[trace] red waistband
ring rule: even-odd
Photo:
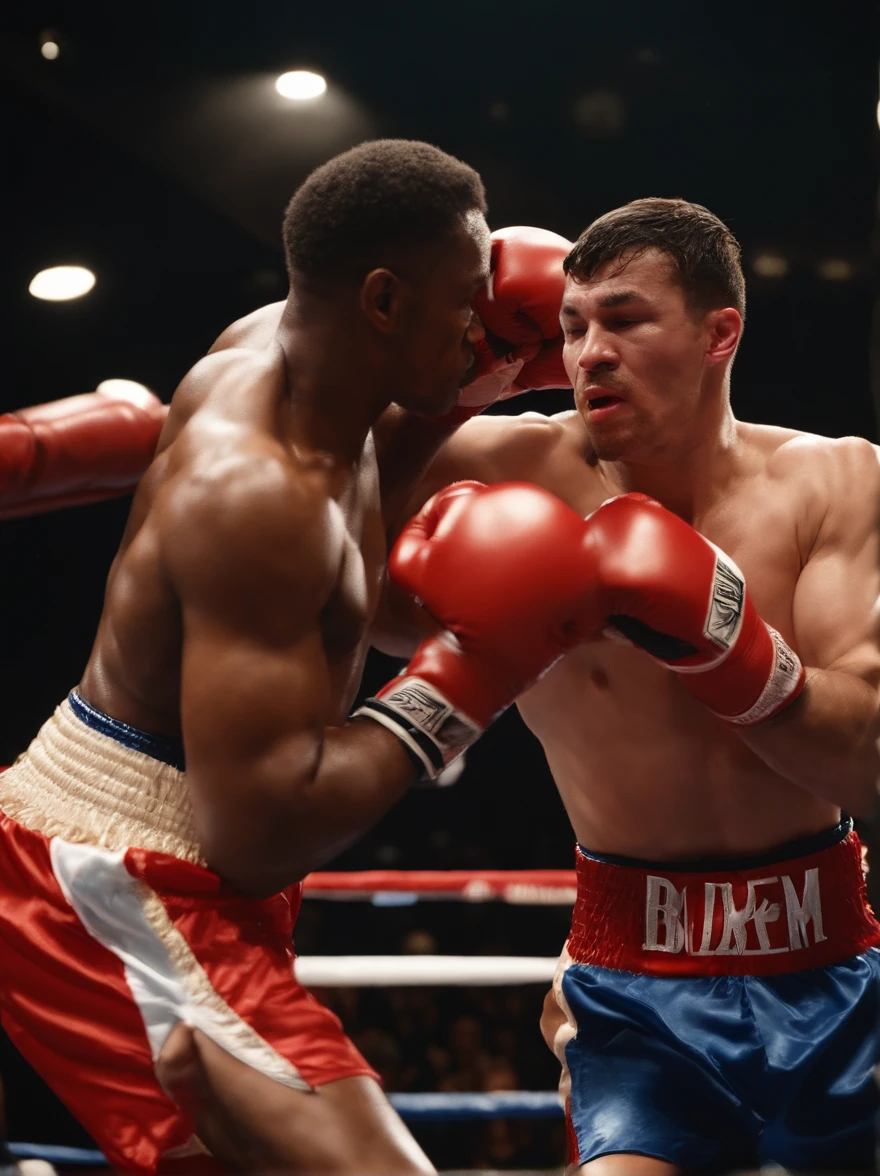
[[[578,847],[576,860],[578,890],[567,949],[574,962],[660,976],[777,974],[821,967],[843,961],[880,944],[880,928],[867,901],[860,841],[853,830],[834,843],[812,853],[741,868],[687,870],[672,862],[668,867],[596,859]]]

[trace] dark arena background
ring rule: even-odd
[[[362,139],[392,137],[424,138],[476,166],[487,187],[490,226],[538,225],[572,238],[601,213],[640,196],[679,196],[705,204],[729,225],[742,244],[748,287],[748,324],[733,380],[736,416],[835,436],[858,434],[876,441],[880,390],[880,314],[875,305],[878,237],[878,51],[876,15],[872,4],[811,5],[782,0],[733,6],[544,0],[347,4],[188,2],[142,5],[34,0],[6,9],[0,52],[4,136],[1,412],[89,391],[111,377],[138,381],[168,402],[179,379],[230,321],[287,293],[278,229],[287,198],[313,167]],[[11,763],[83,671],[100,611],[104,579],[124,526],[129,498],[0,523],[3,616],[0,763]],[[569,869],[573,837],[537,743],[512,710],[471,750],[458,783],[439,792],[415,791],[331,869]],[[551,1091],[558,1071],[537,1030],[543,984],[508,987],[327,988],[322,993],[394,1093]],[[443,902],[391,906],[310,901],[304,905],[296,940],[301,954],[556,955],[571,913],[565,906]],[[562,1120],[511,1117],[413,1125],[414,1130],[441,1169],[560,1171],[565,1152]],[[9,1139],[88,1148],[91,1142],[3,1038],[0,1055]],[[38,300],[27,289],[37,271],[64,263],[87,266],[97,278],[90,294],[64,303]],[[327,93],[309,101],[287,100],[274,88],[277,76],[294,68],[320,71]],[[571,404],[569,391],[520,396],[503,410],[555,413]],[[381,685],[398,664],[376,653],[369,662],[363,692]]]

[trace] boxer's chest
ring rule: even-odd
[[[674,675],[648,658],[641,650],[603,638],[574,649],[520,701],[520,711],[539,738],[570,742],[574,730],[593,744],[597,735],[606,742],[611,731],[632,736],[635,727],[644,726],[645,732],[662,723],[666,729],[687,728],[705,716],[681,688]],[[792,604],[797,581],[809,550],[804,551],[804,536],[796,502],[768,495],[759,481],[716,503],[694,522],[695,529],[727,554],[740,568],[759,614],[793,644]],[[610,492],[591,468],[554,478],[547,487],[584,515],[596,509]]]
[[[793,638],[791,613],[795,587],[813,541],[797,495],[772,493],[766,478],[756,477],[739,485],[735,491],[713,503],[690,522],[697,531],[728,555],[742,571],[754,603],[763,617],[789,640]],[[585,517],[615,493],[593,468],[578,460],[570,460],[541,471],[539,482]]]

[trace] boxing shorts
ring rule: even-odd
[[[285,1086],[304,1091],[346,1077],[375,1074],[342,1031],[340,1021],[295,981],[292,931],[301,900],[301,883],[267,899],[244,898],[207,868],[198,848],[180,742],[148,735],[95,711],[73,692],[43,727],[25,754],[0,777],[0,1018],[11,1040],[90,1133],[113,1166],[130,1173],[220,1171],[194,1136],[193,1125],[159,1087],[153,1066],[173,1026],[182,1021],[197,1028],[233,1056]]]
[[[579,1163],[614,1153],[638,1154],[676,1164],[691,1174],[776,1163],[788,1167],[842,1171],[856,1167],[874,1170],[874,1120],[879,1101],[872,1071],[880,1058],[880,928],[867,903],[860,843],[847,817],[836,827],[747,860],[659,864],[576,851],[578,888],[571,929],[545,1008],[542,1028],[563,1069],[560,1090],[565,1100],[570,1160]]]

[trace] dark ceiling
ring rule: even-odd
[[[110,374],[141,378],[167,398],[186,366],[230,318],[284,292],[277,242],[279,220],[288,195],[315,164],[362,138],[389,135],[427,138],[476,165],[486,179],[492,224],[536,223],[573,236],[597,214],[638,195],[681,195],[703,202],[729,222],[749,257],[764,247],[783,251],[793,265],[786,280],[751,280],[757,348],[778,336],[780,353],[749,374],[762,385],[804,362],[837,380],[844,350],[858,350],[861,364],[845,370],[866,389],[868,259],[877,191],[877,43],[872,4],[798,4],[787,0],[731,5],[484,0],[463,4],[188,3],[143,5],[31,0],[15,16],[1,51],[8,169],[3,191],[7,244],[2,291],[14,378],[3,394],[4,408],[84,390]],[[38,267],[78,259],[98,272],[97,289],[80,302],[52,306],[27,297],[27,283]],[[303,105],[284,101],[272,89],[275,75],[302,63],[322,69],[331,84],[327,98]],[[829,256],[854,262],[856,277],[840,283],[817,280],[814,268]],[[831,307],[834,354],[810,355],[824,331],[818,303]],[[62,49],[57,61],[40,57],[40,36],[52,29]],[[844,305],[845,336],[834,312]],[[767,304],[771,318],[762,324],[757,311]]]

